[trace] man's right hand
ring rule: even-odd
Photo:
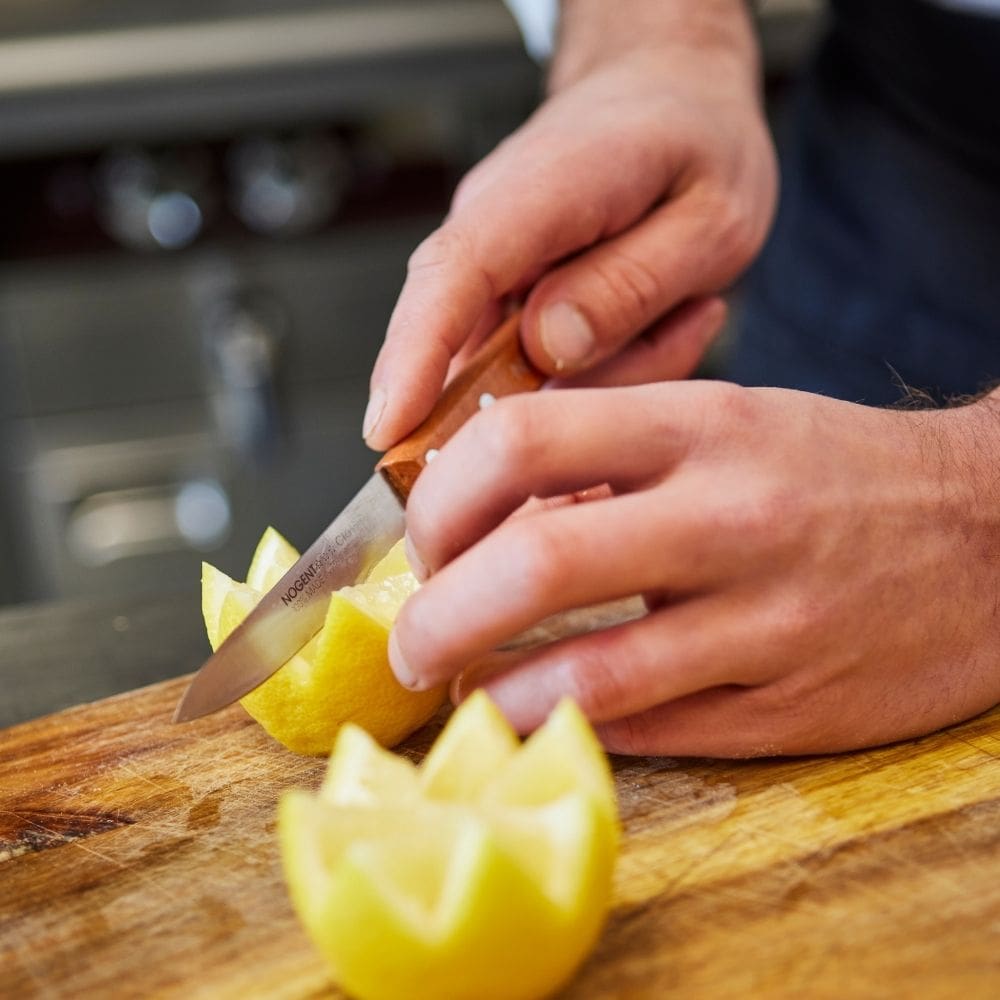
[[[621,384],[688,376],[721,324],[723,310],[716,296],[744,270],[763,243],[776,203],[777,177],[774,153],[760,108],[757,47],[742,0],[632,0],[627,4],[609,4],[604,0],[567,0],[549,97],[531,119],[470,172],[458,188],[447,220],[416,249],[372,377],[364,437],[373,448],[384,450],[416,426],[435,404],[451,365],[496,322],[506,296],[531,289],[526,300],[522,333],[526,352],[540,369],[559,378]]]

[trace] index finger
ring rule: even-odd
[[[551,151],[544,140],[514,137],[520,155],[497,151],[495,168],[482,164],[474,193],[462,199],[442,225],[420,244],[409,260],[407,275],[371,378],[371,400],[365,421],[365,437],[371,448],[386,449],[414,428],[430,411],[441,391],[451,361],[485,312],[548,265],[631,224],[644,213],[662,188],[663,177],[650,177],[645,185],[633,183],[627,193],[628,210],[622,213],[622,202],[620,169],[608,160],[585,159],[571,146]],[[574,177],[573,191],[567,191],[566,176]]]

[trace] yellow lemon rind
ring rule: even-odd
[[[394,746],[428,721],[442,704],[447,692],[441,687],[417,694],[402,688],[392,673],[386,655],[387,629],[336,592],[330,598],[324,625],[315,638],[266,682],[240,700],[244,708],[273,737],[298,754],[318,756],[328,755],[341,725],[352,722],[362,726],[383,746]],[[354,683],[353,676],[364,670],[365,684]],[[245,595],[233,599],[245,602]]]
[[[324,624],[318,635],[260,686],[240,700],[243,707],[274,738],[297,754],[329,755],[339,727],[350,720],[367,729],[381,745],[394,746],[427,722],[447,697],[445,686],[417,694],[399,686],[387,661],[388,628],[402,603],[418,584],[406,565],[400,543],[374,568],[383,574],[373,587],[359,586],[331,595]],[[249,583],[240,583],[206,562],[202,569],[202,611],[211,648],[216,649],[261,599],[261,591]],[[258,545],[247,577],[266,588],[276,581],[299,555],[275,529],[268,528]],[[395,576],[387,573],[402,566],[406,574]]]
[[[566,701],[523,746],[485,693],[469,699],[455,712],[420,769],[400,759],[401,771],[387,769],[382,756],[392,757],[360,733],[342,729],[321,796],[291,791],[281,801],[279,829],[285,868],[295,909],[343,988],[367,1000],[392,1000],[413,995],[414,983],[437,1000],[537,997],[554,991],[573,974],[598,937],[608,909],[619,834],[614,791],[606,756],[576,704]],[[485,740],[482,768],[475,766],[477,733]],[[425,779],[424,770],[433,764],[434,781]],[[348,804],[335,804],[336,793]]]
[[[222,605],[227,595],[236,583],[223,572],[207,562],[202,562],[202,573],[201,577],[202,589],[202,612],[208,638],[213,652],[221,643],[218,634]]]
[[[279,817],[284,863],[294,905],[310,935],[347,991],[367,1000],[393,1000],[413,995],[413,984],[419,982],[422,994],[439,998],[530,998],[550,993],[570,977],[591,948],[600,931],[607,908],[613,858],[600,810],[585,796],[567,797],[566,804],[586,820],[575,828],[575,885],[567,884],[569,903],[561,906],[546,893],[544,884],[490,823],[466,810],[437,806],[427,821],[432,840],[420,836],[421,810],[387,809],[341,810],[323,815],[323,803],[305,793],[291,792],[282,798]],[[400,856],[412,866],[427,865],[434,849],[446,857],[437,893],[420,905],[393,883],[390,869]],[[345,844],[336,858],[324,857],[323,838],[342,823],[363,834],[359,820],[370,836],[352,841],[349,834],[340,833]],[[496,968],[498,947],[504,954],[502,978],[470,976],[470,970]],[[372,954],[385,956],[384,962],[372,964]]]

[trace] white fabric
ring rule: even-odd
[[[933,0],[937,5],[969,12],[990,14],[1000,16],[1000,0]]]
[[[518,22],[527,49],[534,59],[543,60],[549,58],[554,51],[559,12],[559,0],[504,0]],[[1000,0],[930,0],[939,6],[969,12],[1000,16]]]
[[[527,50],[532,57],[538,60],[544,60],[551,56],[554,49],[559,10],[559,0],[504,0],[518,22]]]

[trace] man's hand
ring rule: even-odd
[[[550,96],[530,121],[478,165],[460,185],[447,221],[416,250],[371,380],[371,399],[365,420],[365,437],[372,448],[385,449],[418,424],[436,401],[454,358],[475,345],[498,318],[505,298],[531,289],[524,313],[523,336],[527,353],[541,370],[564,379],[588,368],[597,384],[627,384],[688,375],[719,328],[723,313],[717,295],[747,266],[763,241],[773,212],[777,185],[773,151],[760,108],[756,45],[742,0],[634,0],[625,6],[600,0],[567,0]],[[609,361],[637,337],[630,351]]]
[[[736,756],[837,751],[915,736],[971,716],[1000,701],[998,586],[1000,575],[1000,482],[996,470],[1000,400],[943,411],[885,411],[787,390],[750,390],[719,383],[683,382],[618,389],[567,389],[502,400],[463,427],[419,478],[408,505],[409,548],[431,576],[404,607],[389,642],[392,665],[404,683],[424,687],[450,679],[515,634],[556,612],[633,594],[644,594],[651,613],[638,620],[532,650],[501,675],[461,678],[462,691],[481,681],[520,730],[532,730],[564,694],[576,698],[612,752]],[[537,508],[511,519],[527,498],[563,495],[602,483],[612,487],[591,502]]]

